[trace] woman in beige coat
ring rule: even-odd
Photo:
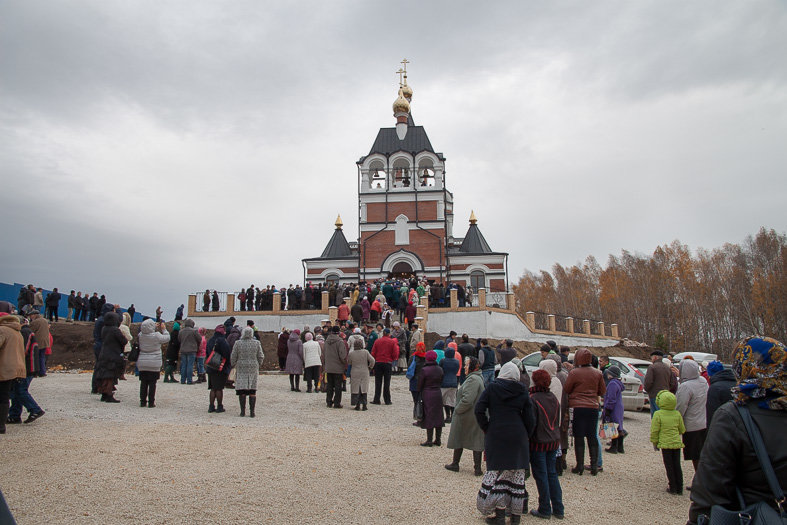
[[[25,354],[24,341],[21,331],[21,324],[18,317],[13,315],[2,315],[0,319],[0,434],[4,434],[6,430],[6,422],[9,410],[9,394],[14,382],[18,379],[25,378],[27,374],[25,363]]]
[[[348,363],[351,367],[351,404],[355,405],[355,410],[367,410],[367,394],[370,375],[369,371],[375,364],[375,360],[364,346],[362,338],[358,338],[352,340],[352,347],[348,356]]]

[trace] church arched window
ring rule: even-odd
[[[412,186],[412,182],[411,171],[409,163],[406,159],[400,158],[395,160],[393,164],[392,183],[394,188],[403,188]]]
[[[431,159],[426,158],[421,160],[417,169],[418,186],[423,187],[431,187],[435,185],[435,173],[433,164]]]
[[[482,288],[486,288],[486,283],[484,271],[476,270],[471,272],[470,277],[470,284],[475,292]]]

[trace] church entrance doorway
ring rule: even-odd
[[[414,274],[414,270],[410,264],[406,262],[401,261],[396,263],[388,275],[389,279],[408,279]]]

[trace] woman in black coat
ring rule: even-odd
[[[443,415],[441,386],[443,378],[443,370],[436,364],[437,354],[431,349],[425,356],[425,363],[417,380],[418,389],[423,403],[424,414],[420,427],[426,429],[427,439],[421,446],[441,446],[441,436],[444,423]]]
[[[527,389],[520,381],[520,372],[516,365],[510,362],[502,366],[497,379],[490,383],[481,395],[474,409],[475,415],[480,427],[485,433],[485,449],[487,470],[477,497],[477,508],[484,514],[496,513],[494,517],[487,518],[487,522],[504,524],[506,511],[511,514],[511,523],[519,523],[522,514],[527,513],[528,497],[525,481],[529,475],[529,437],[535,428],[535,419]]]
[[[101,401],[115,403],[120,402],[113,395],[118,378],[123,373],[125,366],[125,360],[123,354],[124,349],[128,341],[119,328],[120,324],[120,316],[112,311],[104,315],[104,321],[101,333],[101,348],[96,365],[95,376],[98,383],[98,392],[102,394]]]
[[[208,412],[225,412],[223,405],[223,391],[226,384],[230,368],[231,349],[225,336],[225,329],[224,325],[218,325],[215,329],[214,334],[207,343],[206,350],[206,369],[208,377],[208,386],[210,391],[209,398],[209,408]],[[223,359],[222,363],[217,367],[212,365],[211,354],[215,353],[220,355]]]
[[[731,510],[740,510],[738,488],[747,506],[763,501],[775,508],[775,499],[758,460],[738,409],[743,406],[750,414],[755,427],[759,429],[768,456],[780,487],[787,487],[787,442],[783,439],[787,432],[787,351],[782,343],[768,337],[751,337],[738,344],[733,354],[733,370],[738,379],[733,391],[733,402],[722,405],[716,412],[711,422],[696,473],[692,485],[689,524],[697,523],[701,516],[711,515],[711,509],[715,504]],[[776,517],[775,523],[782,522]]]

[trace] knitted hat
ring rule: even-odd
[[[536,387],[545,388],[549,388],[551,381],[551,375],[546,370],[540,369],[533,372],[532,377],[533,382]]]
[[[716,360],[709,363],[706,368],[708,375],[712,377],[714,375],[719,372],[721,372],[724,368],[723,364],[720,361]]]
[[[427,352],[425,358],[427,362],[436,362],[437,358],[437,353],[433,350],[431,350]]]

